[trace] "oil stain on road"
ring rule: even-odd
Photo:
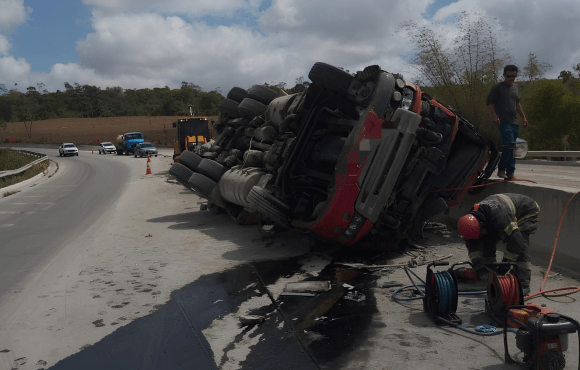
[[[241,344],[248,335],[258,338],[248,351],[244,359],[238,363],[239,369],[305,369],[338,368],[347,356],[372,334],[371,320],[377,309],[372,290],[367,288],[377,277],[354,269],[344,269],[337,265],[329,264],[316,277],[305,280],[327,280],[332,283],[330,291],[318,293],[315,297],[293,296],[275,297],[266,289],[281,277],[290,277],[301,272],[301,256],[281,261],[268,261],[243,264],[223,272],[206,275],[172,293],[169,303],[155,307],[157,311],[121,327],[100,341],[57,363],[51,369],[192,369],[219,369],[227,362],[228,351]],[[267,317],[263,323],[239,328],[217,361],[209,343],[202,333],[216,320],[232,314],[257,315]],[[252,298],[268,294],[270,303],[247,312],[239,312],[240,306]],[[349,284],[365,294],[365,300],[361,302],[346,301],[344,283]]]

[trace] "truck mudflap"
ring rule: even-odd
[[[361,187],[359,195],[355,204],[355,210],[363,217],[367,219],[372,223],[376,223],[394,188],[411,149],[416,136],[416,132],[421,122],[421,116],[413,112],[402,109],[397,109],[394,114],[392,120],[394,128],[383,130],[382,138],[378,148],[368,160],[370,163]]]

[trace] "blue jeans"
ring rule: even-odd
[[[516,160],[513,155],[513,150],[511,146],[519,136],[519,124],[501,123],[499,127],[501,138],[503,145],[501,158],[498,167],[498,171],[506,171],[506,175],[512,175],[515,171],[515,166]]]

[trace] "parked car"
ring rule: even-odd
[[[499,159],[495,145],[481,136],[470,123],[452,108],[444,105],[398,74],[387,72],[374,64],[353,75],[325,63],[315,63],[308,75],[312,83],[300,92],[284,96],[264,86],[256,85],[247,90],[234,87],[219,107],[221,115],[213,126],[220,135],[217,140],[197,147],[194,152],[184,151],[169,172],[183,185],[226,210],[240,221],[252,214],[277,225],[345,245],[353,245],[360,242],[381,246],[415,238],[429,219],[459,202],[467,191],[466,187],[477,184],[492,174]]]
[[[74,143],[63,143],[59,148],[59,154],[61,157],[70,155],[73,156],[75,155],[78,156],[78,150]]]
[[[99,150],[99,154],[116,153],[117,150],[116,149],[115,145],[110,142],[102,142],[104,143],[100,143]]]
[[[158,152],[157,150],[151,143],[147,142],[136,144],[134,154],[135,157],[139,157],[148,156],[148,155],[157,157],[158,156]]]

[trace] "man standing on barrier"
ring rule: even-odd
[[[465,277],[471,273],[480,279],[487,279],[488,271],[484,265],[496,263],[496,244],[501,240],[507,245],[502,262],[515,262],[518,266],[520,281],[524,296],[529,296],[531,276],[531,260],[529,250],[529,236],[537,230],[538,215],[540,209],[537,203],[530,197],[519,194],[506,193],[492,195],[473,205],[469,213],[460,218],[458,224],[458,231],[464,238],[474,270],[464,269],[456,272],[458,278]]]
[[[504,81],[498,83],[492,87],[486,101],[489,110],[493,117],[494,124],[499,127],[503,146],[501,158],[498,167],[498,177],[510,180],[515,179],[515,163],[516,163],[511,145],[520,136],[520,132],[517,113],[521,116],[524,129],[527,129],[528,123],[520,103],[520,98],[517,86],[514,82],[517,76],[518,68],[514,65],[508,65],[504,67]]]

